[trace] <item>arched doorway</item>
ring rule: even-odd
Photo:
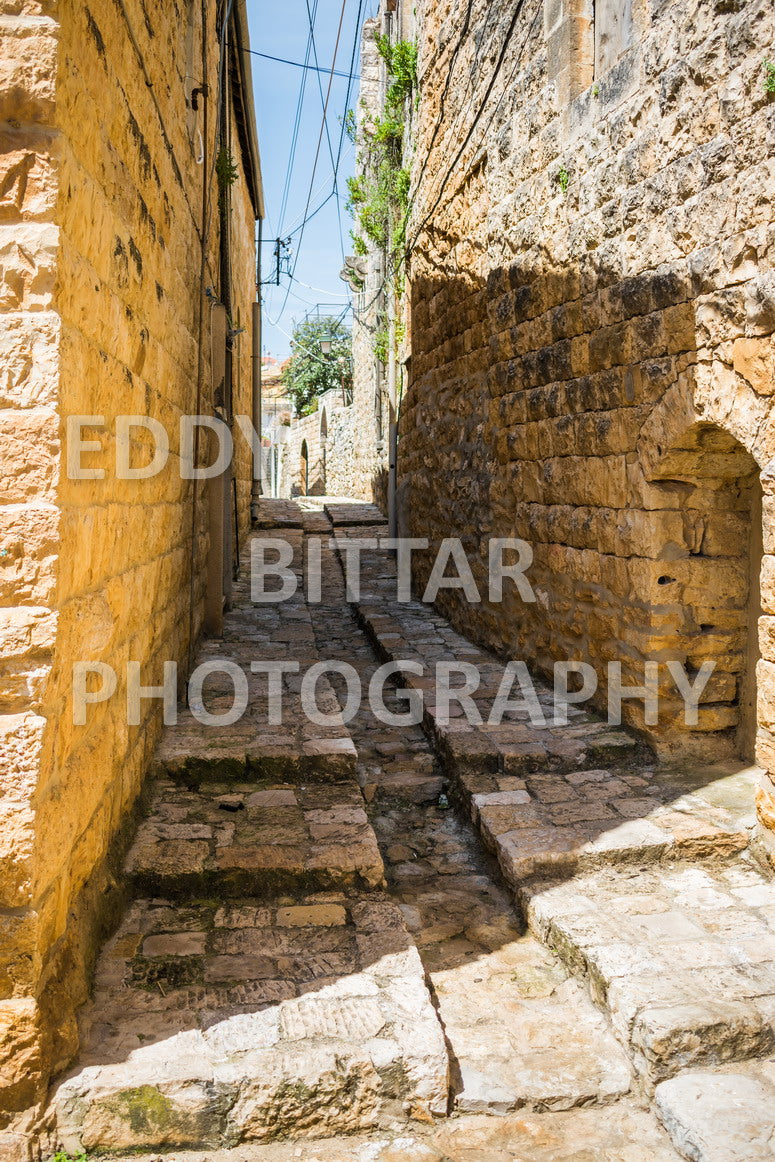
[[[303,440],[301,445],[300,468],[299,486],[301,491],[301,495],[307,495],[309,484],[309,457],[307,441]]]
[[[682,661],[691,681],[704,662],[712,662],[715,668],[700,702],[700,723],[691,740],[711,758],[721,758],[725,750],[754,764],[757,728],[757,692],[756,669],[759,658],[760,579],[763,553],[761,480],[755,459],[736,438],[714,423],[697,421],[667,448],[653,448],[650,477],[652,515],[660,515],[659,494],[664,495],[664,511],[673,510],[673,530],[679,517],[683,535],[670,541],[657,562],[651,608],[652,628],[651,658],[667,651]]]

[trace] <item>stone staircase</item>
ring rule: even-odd
[[[398,908],[382,890],[385,869],[355,774],[356,750],[342,720],[324,728],[307,724],[298,705],[298,684],[290,674],[285,693],[287,712],[282,729],[266,729],[267,678],[250,676],[250,710],[240,722],[223,730],[208,728],[182,709],[177,725],[167,729],[156,759],[150,811],[127,858],[126,875],[136,900],[99,961],[93,1000],[81,1018],[82,1054],[78,1069],[56,1089],[57,1140],[68,1150],[144,1150],[205,1145],[215,1147],[285,1135],[340,1133],[447,1113],[448,1055],[417,953]],[[301,594],[283,605],[251,607],[247,575],[242,577],[221,643],[207,642],[196,662],[224,656],[250,674],[250,660],[290,653],[306,667],[319,659],[308,610]],[[211,676],[202,699],[211,713],[231,702],[232,690],[221,674]],[[296,568],[301,575],[303,534],[286,520],[281,527],[294,546]],[[336,709],[335,695],[322,678],[317,703]]]
[[[754,775],[657,766],[633,739],[576,708],[567,727],[535,727],[517,710],[500,728],[439,721],[428,681],[408,675],[426,695],[423,727],[387,728],[364,707],[351,722],[313,728],[300,712],[298,675],[286,676],[283,726],[267,729],[266,677],[250,674],[250,710],[240,722],[223,730],[205,728],[186,710],[166,732],[157,756],[150,810],[126,862],[135,901],[99,961],[93,1000],[82,1014],[82,1058],[52,1095],[53,1140],[72,1152],[149,1154],[173,1162],[282,1162],[298,1157],[344,1162],[523,1158],[556,1162],[579,1154],[637,1162],[685,1157],[710,1162],[771,1157],[775,1080],[775,887],[747,850]],[[200,659],[228,656],[248,672],[253,658],[290,657],[305,667],[322,658],[347,660],[367,683],[381,661],[421,660],[430,674],[437,658],[473,660],[485,677],[476,698],[486,705],[501,681],[503,664],[461,637],[428,606],[395,602],[395,580],[385,554],[364,553],[361,599],[349,608],[336,552],[325,544],[322,602],[307,606],[301,592],[283,605],[251,606],[247,577],[241,579],[222,643],[205,642]],[[291,540],[297,574],[302,574],[305,536],[335,532],[337,539],[385,535],[384,519],[367,505],[266,505],[263,524]],[[202,698],[210,709],[231,703],[231,690],[214,674]],[[321,679],[319,703],[338,708],[336,690]],[[397,689],[387,703],[403,710]]]
[[[626,732],[614,730],[579,708],[570,707],[568,726],[531,724],[527,710],[507,711],[502,726],[487,726],[488,710],[503,678],[504,666],[455,632],[444,619],[422,603],[396,601],[396,577],[381,553],[362,556],[364,582],[355,613],[381,659],[420,661],[425,676],[405,675],[404,685],[425,691],[424,727],[442,762],[450,796],[474,824],[486,849],[492,853],[534,937],[555,953],[605,1015],[634,1068],[634,1090],[653,1105],[682,1156],[706,1162],[772,1157],[775,1152],[775,1114],[750,1098],[775,1084],[775,882],[749,852],[758,771],[720,764],[714,768],[657,763]],[[427,678],[438,659],[473,661],[484,678],[474,697],[484,724],[439,721]],[[727,1101],[727,1123],[712,1114],[713,1095],[726,1085],[736,1094],[733,1113]],[[379,524],[337,529],[339,538],[378,536]],[[536,681],[539,704],[550,707],[551,693]]]

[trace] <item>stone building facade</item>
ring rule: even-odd
[[[361,496],[358,474],[359,452],[355,439],[356,423],[355,405],[343,403],[340,389],[331,389],[319,397],[317,411],[293,421],[279,450],[280,462],[279,495],[290,498],[306,495]]]
[[[252,469],[250,446],[236,437],[235,478],[197,485],[180,477],[180,415],[251,414],[251,304],[255,297],[255,220],[262,212],[244,3],[184,0],[153,6],[142,0],[8,0],[0,5],[0,129],[3,151],[0,211],[2,373],[0,547],[0,716],[2,964],[0,968],[0,1157],[20,1158],[11,1127],[33,1115],[50,1079],[77,1050],[76,1008],[84,1000],[96,948],[119,903],[114,872],[161,725],[160,700],[142,700],[139,723],[126,724],[127,662],[139,662],[142,686],[159,685],[166,660],[185,666],[209,601],[231,569],[229,531],[235,518],[247,530]],[[155,420],[169,435],[170,458],[163,471],[143,479],[117,479],[117,418],[120,414]],[[74,723],[73,666],[78,661],[105,663],[117,676],[116,698],[89,706],[85,724]],[[154,455],[150,431],[138,426],[129,432],[131,465],[147,465]],[[96,443],[80,457],[92,478],[74,479],[76,417],[87,417],[80,439]],[[215,543],[224,560],[211,561]]]
[[[367,255],[347,258],[342,277],[353,291],[353,386],[351,416],[346,422],[351,436],[342,431],[339,440],[331,438],[328,465],[337,482],[336,492],[387,507],[390,411],[386,366],[375,354],[375,340],[385,313],[384,275],[385,254],[370,244]],[[392,16],[383,11],[379,17],[365,21],[361,41],[359,97],[356,112],[356,149],[359,157],[363,157],[364,127],[380,111],[386,83],[385,65],[377,49],[376,36],[388,28]],[[340,413],[340,425],[345,423]]]
[[[407,244],[407,385],[400,408],[398,459],[399,529],[431,544],[415,556],[415,583],[423,588],[442,538],[462,537],[483,599],[473,606],[456,590],[441,591],[440,606],[460,627],[500,653],[550,672],[555,660],[591,661],[599,677],[598,705],[605,706],[609,662],[621,662],[623,686],[643,686],[646,662],[659,662],[660,721],[646,723],[643,700],[624,701],[625,719],[664,752],[752,758],[775,773],[775,544],[770,527],[775,503],[773,421],[775,300],[773,187],[775,131],[774,10],[767,0],[685,5],[672,0],[536,0],[494,5],[478,0],[455,5],[421,0],[416,9],[420,97],[413,125],[412,215]],[[487,600],[488,539],[521,538],[531,546],[534,604],[507,590],[502,605]],[[716,663],[692,727],[664,662],[680,661],[692,681],[703,661]],[[775,826],[775,792],[766,777],[759,795],[760,819]],[[391,0],[380,9],[383,22],[402,21],[401,4]]]

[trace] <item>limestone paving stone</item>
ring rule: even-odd
[[[690,1066],[711,1065],[768,1054],[775,1044],[773,1021],[775,1014],[775,884],[753,864],[723,866],[668,863],[659,866],[608,868],[559,880],[527,883],[520,892],[532,931],[557,951],[570,969],[586,974],[593,996],[607,1012],[622,1043],[629,1047],[636,1069],[648,1087]]]
[[[358,619],[381,660],[419,662],[424,668],[424,676],[406,675],[405,686],[426,691],[424,725],[452,773],[520,773],[542,767],[546,770],[568,770],[603,762],[614,766],[641,757],[644,749],[633,736],[602,723],[592,713],[569,707],[570,726],[554,726],[552,694],[541,680],[533,680],[548,725],[540,726],[530,723],[528,710],[506,710],[502,725],[489,725],[487,721],[505,669],[492,654],[471,644],[429,606],[417,600],[398,602],[396,564],[386,551],[362,551],[360,597],[357,606]],[[484,721],[479,725],[460,721],[460,713],[453,704],[454,719],[449,724],[440,719],[431,689],[437,661],[468,661],[476,664],[482,683],[472,697]],[[336,506],[327,506],[328,513],[336,518],[338,536],[367,539],[385,535],[378,525],[357,525],[355,520],[345,522]]]
[[[631,1069],[627,1056],[581,984],[567,977],[536,942],[525,936],[453,969],[432,973],[439,1013],[455,1057],[457,1072],[456,1108],[464,1112],[508,1112],[520,1109],[559,1110],[614,1101],[631,1089]]]
[[[429,1119],[447,1111],[448,1061],[442,1033],[424,981],[422,966],[397,907],[385,896],[324,893],[269,906],[258,900],[193,904],[185,908],[161,899],[136,901],[102,954],[97,971],[95,999],[81,1016],[82,1053],[78,1068],[57,1088],[53,1101],[61,1143],[72,1152],[102,1148],[117,1150],[233,1145],[239,1142],[397,1126],[411,1118]]]
[[[221,661],[239,667],[245,676],[249,700],[244,714],[231,726],[201,720],[203,710],[213,715],[226,714],[234,702],[234,684],[231,675],[221,670],[206,676],[197,707],[180,706],[176,723],[166,726],[154,760],[154,772],[193,787],[203,780],[289,777],[321,780],[353,777],[357,757],[345,724],[336,712],[334,693],[326,675],[321,676],[317,689],[318,707],[331,718],[325,726],[311,723],[301,708],[299,675],[282,676],[282,723],[276,726],[269,721],[268,681],[265,674],[251,672],[252,661],[290,660],[298,663],[301,672],[320,660],[303,587],[303,514],[296,508],[297,529],[270,524],[267,516],[265,530],[250,537],[239,578],[233,586],[233,607],[225,614],[222,639],[204,641],[197,652],[194,666]],[[255,604],[250,599],[250,546],[256,536],[265,536],[272,531],[293,548],[292,568],[297,578],[297,590],[287,601]]]
[[[375,504],[346,501],[340,502],[332,501],[326,501],[323,509],[335,527],[358,526],[387,526],[387,519]],[[387,535],[383,527],[381,535]]]
[[[682,1156],[694,1162],[764,1162],[775,1155],[775,1057],[764,1061],[742,1063],[714,1070],[691,1070],[661,1083],[655,1092],[655,1108],[675,1147]]]
[[[285,767],[264,772],[231,768],[216,778],[181,767],[157,779],[151,810],[129,858],[136,888],[153,896],[136,902],[98,964],[94,1000],[82,1015],[84,1057],[54,1097],[63,1144],[144,1151],[210,1145],[207,1162],[240,1141],[245,1158],[375,1159],[559,1159],[586,1155],[624,1162],[677,1157],[652,1114],[631,1105],[630,1089],[646,1090],[682,1069],[770,1052],[775,1014],[775,903],[770,882],[739,855],[746,838],[747,781],[723,772],[673,770],[641,761],[630,739],[584,715],[539,742],[520,720],[478,737],[454,718],[444,736],[430,722],[398,729],[378,720],[365,700],[341,736],[321,740],[288,723],[260,736],[258,753],[306,753],[315,764],[344,748],[353,768],[317,780]],[[234,628],[233,656],[241,657],[294,621],[304,629],[279,643],[286,655],[347,660],[365,688],[386,654],[346,599],[339,555],[326,541],[320,506],[307,500],[293,534],[324,536],[322,602],[254,621],[251,611]],[[488,696],[498,684],[498,664],[459,637],[432,610],[414,608],[396,632],[383,604],[378,627],[388,641],[415,645],[425,659],[461,656],[480,662]],[[238,727],[213,732],[225,748],[243,746]],[[404,710],[403,690],[387,684],[385,707]],[[343,705],[344,688],[335,676],[330,684],[330,707]],[[282,1136],[307,1139],[303,1144],[252,1145]],[[531,922],[528,934],[502,876]],[[288,681],[289,706],[301,683],[294,674]],[[555,879],[536,880],[548,857]],[[344,1142],[324,1140],[336,1132],[354,1135]],[[385,875],[389,895],[372,891]],[[578,863],[580,835],[589,864]]]

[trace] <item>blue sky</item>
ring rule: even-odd
[[[346,288],[338,276],[342,266],[342,252],[351,253],[351,220],[345,209],[347,176],[353,172],[354,150],[345,136],[338,178],[342,244],[335,197],[306,225],[303,235],[298,231],[312,187],[310,210],[317,208],[333,189],[333,164],[324,132],[315,178],[310,185],[341,10],[340,0],[309,0],[309,9],[313,12],[317,61],[323,72],[319,73],[253,56],[252,64],[266,203],[265,240],[293,234],[291,268],[295,264],[295,280],[281,275],[281,286],[264,286],[264,351],[277,356],[287,355],[292,324],[320,304],[330,304],[330,312],[338,315],[347,303]],[[310,25],[306,0],[248,0],[252,51],[303,63],[307,57]],[[348,83],[345,77],[333,77],[327,120],[333,154],[337,158]],[[360,0],[345,0],[345,15],[336,62],[337,72],[349,74]],[[285,211],[281,214],[300,89],[304,76],[306,80],[296,150]],[[273,262],[272,241],[262,246],[264,278],[269,277]],[[378,0],[364,0],[362,18],[375,14]],[[349,105],[356,106],[358,80],[353,81]],[[359,71],[359,52],[355,59],[355,73]],[[309,63],[316,63],[311,49]]]

